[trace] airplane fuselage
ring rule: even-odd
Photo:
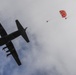
[[[1,38],[0,39],[0,46],[1,46],[8,43],[9,42],[14,39],[21,35],[19,31],[16,31],[12,33]]]

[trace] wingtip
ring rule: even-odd
[[[24,30],[26,31],[27,27],[28,28],[27,26]]]
[[[19,63],[18,66],[21,66],[23,64]]]
[[[19,20],[17,19],[14,21],[17,22]]]

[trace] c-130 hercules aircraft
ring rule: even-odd
[[[23,28],[18,20],[15,21],[17,26],[18,30],[10,34],[7,34],[5,30],[1,24],[0,25],[0,36],[1,34],[0,42],[0,46],[5,45],[7,46],[2,49],[5,50],[6,48],[10,49],[5,52],[8,53],[7,56],[12,55],[15,60],[20,67],[21,63],[21,62],[16,51],[12,42],[10,41],[16,38],[21,35],[25,40],[27,43],[30,42],[26,33],[27,26],[25,29]],[[10,52],[10,53],[9,54],[9,52]]]

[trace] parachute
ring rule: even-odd
[[[63,18],[67,19],[67,14],[65,10],[61,10],[59,11],[62,17]]]
[[[65,10],[60,10],[59,12],[62,17],[63,18],[67,19],[67,14]],[[50,19],[46,21],[47,23],[52,19]]]

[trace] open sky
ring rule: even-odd
[[[24,28],[27,27],[28,27],[27,32],[27,34],[30,40],[30,43],[26,43],[22,37],[21,36],[13,40],[12,41],[22,63],[21,67],[17,65],[12,56],[9,56],[7,59],[5,51],[2,51],[2,49],[5,45],[0,47],[0,75],[76,75],[76,0],[55,0],[0,0],[0,22],[3,26],[7,32],[9,34],[17,30],[15,20],[18,19]],[[59,12],[61,10],[65,10],[67,13],[67,19],[62,18]],[[48,21],[48,22],[45,21],[49,20]]]

